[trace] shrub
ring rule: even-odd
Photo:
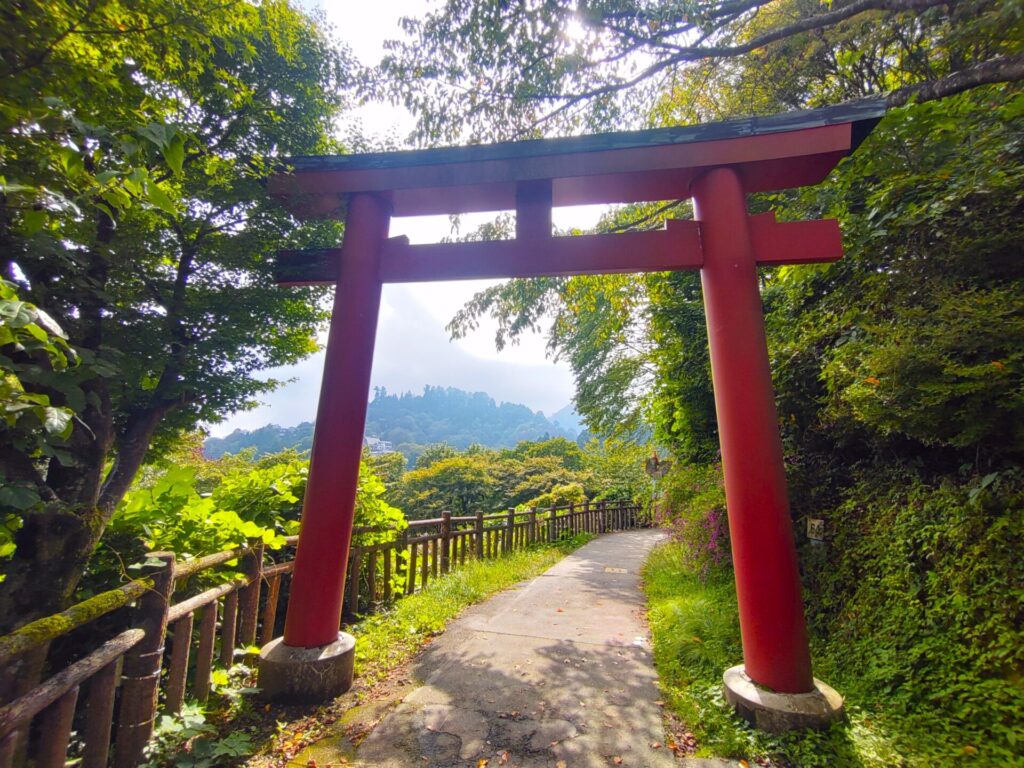
[[[661,496],[655,507],[655,518],[658,523],[670,529],[674,539],[682,545],[680,552],[690,569],[705,579],[714,571],[726,570],[730,564],[730,547],[721,464],[676,464],[661,482]]]

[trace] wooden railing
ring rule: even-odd
[[[71,753],[83,768],[133,768],[140,763],[158,713],[179,713],[187,695],[200,702],[208,700],[215,661],[230,668],[238,651],[266,643],[279,634],[282,622],[279,607],[293,564],[294,536],[273,563],[262,546],[242,547],[179,563],[172,553],[152,553],[140,578],[87,600],[62,613],[34,622],[0,639],[0,670],[11,679],[33,654],[43,653],[56,640],[118,610],[132,609],[130,626],[0,709],[0,768],[10,768],[28,761],[39,768],[62,768]],[[645,525],[639,507],[627,502],[602,502],[540,510],[456,516],[411,521],[403,531],[365,527],[356,529],[349,560],[344,612],[347,622],[405,594],[410,594],[470,559],[490,559],[541,542],[552,542],[584,532],[602,533]],[[240,564],[221,583],[193,594],[195,577],[236,561]],[[374,538],[381,542],[360,544]]]

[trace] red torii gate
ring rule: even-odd
[[[728,698],[763,726],[781,728],[827,720],[841,712],[841,698],[812,677],[756,266],[831,261],[842,255],[839,227],[834,220],[778,223],[772,214],[748,215],[744,195],[819,183],[870,131],[884,112],[883,103],[870,101],[769,117],[637,132],[416,151],[292,159],[293,172],[272,177],[269,191],[300,217],[345,217],[347,224],[341,249],[281,253],[277,271],[281,284],[336,284],[336,288],[299,542],[283,638],[273,641],[261,653],[261,687],[277,698],[327,698],[351,685],[352,639],[339,630],[379,303],[382,283],[700,269],[704,297],[745,663],[725,674]],[[695,220],[669,221],[663,230],[617,234],[552,237],[552,206],[670,200],[693,197]],[[515,240],[411,245],[406,237],[388,238],[389,217],[516,209]],[[776,715],[795,709],[804,714],[793,720]]]

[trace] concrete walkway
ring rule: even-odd
[[[417,659],[412,672],[422,683],[373,729],[357,750],[357,764],[368,768],[451,767],[582,768],[617,765],[640,768],[659,768],[676,764],[665,744],[659,696],[645,625],[638,571],[648,552],[664,535],[657,530],[638,530],[602,536],[583,547],[540,576],[468,610]]]

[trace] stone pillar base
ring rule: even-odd
[[[758,686],[746,673],[743,664],[727,670],[723,675],[725,698],[741,716],[757,729],[775,734],[806,728],[825,729],[832,723],[842,719],[844,711],[843,697],[832,688],[819,680],[814,679],[815,691],[799,694],[780,693]]]
[[[346,633],[339,633],[337,641],[324,646],[313,648],[304,648],[285,645],[282,638],[275,639],[262,648],[259,655],[258,682],[263,698],[280,703],[323,703],[345,692],[352,686],[354,671],[354,638]]]

